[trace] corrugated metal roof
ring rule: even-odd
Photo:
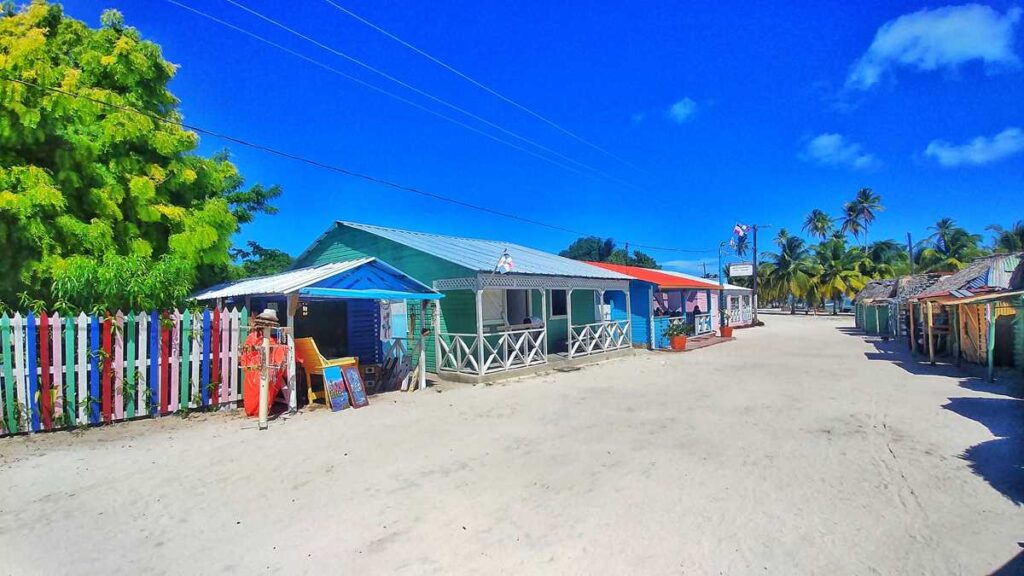
[[[705,280],[697,280],[668,273],[665,271],[634,266],[616,264],[605,262],[587,262],[588,264],[623,274],[635,279],[656,284],[659,288],[674,289],[690,289],[694,288],[719,290],[718,284],[712,284]]]
[[[719,284],[709,279],[703,278],[677,271],[671,270],[665,270],[662,272],[703,284],[702,288],[705,287],[715,290],[720,289]],[[738,286],[735,288],[743,288]],[[731,285],[726,285],[727,287]]]
[[[925,292],[921,293],[918,297],[922,299],[945,295],[957,290],[979,291],[987,288],[1004,289],[1011,288],[1011,279],[1013,272],[1020,263],[1020,254],[1000,254],[980,258],[969,263],[962,269],[942,278],[936,282]],[[1007,271],[1008,266],[1013,269]]]
[[[475,239],[411,231],[338,220],[337,224],[364,231],[390,240],[473,270],[485,272],[492,272],[503,252],[507,249],[513,261],[513,273],[558,276],[629,280],[628,276],[593,266],[586,263],[509,242]]]
[[[195,300],[211,300],[246,296],[291,294],[305,288],[371,263],[407,280],[411,284],[422,288],[423,293],[435,293],[432,289],[412,279],[400,271],[375,258],[371,257],[332,263],[317,266],[296,269],[269,276],[245,279],[240,281],[218,285],[207,289],[192,296]]]

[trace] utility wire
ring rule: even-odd
[[[257,40],[347,79],[353,82],[459,126],[490,139],[540,159],[551,164],[590,178],[595,176],[498,137],[471,125],[436,111],[337,69],[242,28],[174,0],[164,0],[170,3]]]
[[[333,48],[278,21],[266,15],[248,7],[235,0],[225,0],[226,2],[291,34],[322,49],[347,60],[388,80],[435,102],[469,117],[518,140],[536,147],[563,160],[591,171],[619,185],[631,188],[643,192],[648,192],[642,188],[619,179],[593,166],[576,160],[482,117],[459,106],[399,79],[338,49]]]
[[[163,117],[134,107],[105,101],[94,97],[50,86],[45,86],[23,79],[0,76],[0,80],[87,101],[121,111],[135,113],[164,124],[172,125],[291,160],[346,175],[376,184],[499,216],[510,219],[580,236],[599,236],[593,234],[501,211],[383,179],[267,146],[224,133],[214,131],[181,121]],[[635,247],[671,252],[698,253],[714,252],[715,250],[695,250],[655,246],[628,242]]]
[[[647,171],[600,146],[589,141],[511,98],[476,80],[460,70],[399,37],[393,33],[379,26],[335,2],[331,0],[323,0],[328,4],[413,51],[496,97],[538,119],[578,141],[630,167],[643,172]]]

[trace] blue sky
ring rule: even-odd
[[[886,208],[870,231],[871,238],[923,238],[930,223],[949,215],[973,231],[1024,218],[1024,24],[1019,4],[1000,2],[978,5],[903,2],[823,2],[759,7],[746,3],[590,2],[333,0],[611,154],[598,151],[469,83],[320,0],[284,3],[267,0],[235,0],[335,50],[343,52],[561,155],[554,165],[396,100],[162,0],[72,0],[64,3],[69,14],[97,26],[101,9],[116,7],[180,69],[172,85],[188,122],[399,183],[633,244],[714,250],[738,221],[798,229],[805,214],[815,207],[834,213],[861,187],[872,187]],[[392,190],[205,137],[203,152],[227,147],[248,181],[281,184],[280,214],[249,224],[238,237],[298,254],[337,218],[413,229],[508,240],[557,252],[575,236]],[[543,155],[551,155],[388,81],[222,0],[178,0],[336,69]],[[714,255],[650,250],[655,258],[692,270],[696,260]]]

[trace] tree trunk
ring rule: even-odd
[[[837,315],[838,311],[838,301],[837,299],[833,299],[833,310],[832,315]]]
[[[795,295],[791,294],[789,298],[790,302],[791,311],[791,315],[795,315],[795,306],[796,300]]]

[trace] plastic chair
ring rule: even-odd
[[[333,359],[326,359],[320,352],[313,338],[295,338],[295,353],[302,361],[306,377],[308,401],[312,403],[318,399],[312,388],[312,375],[319,375],[322,379],[324,368],[331,367],[358,366],[358,357],[345,357]]]

